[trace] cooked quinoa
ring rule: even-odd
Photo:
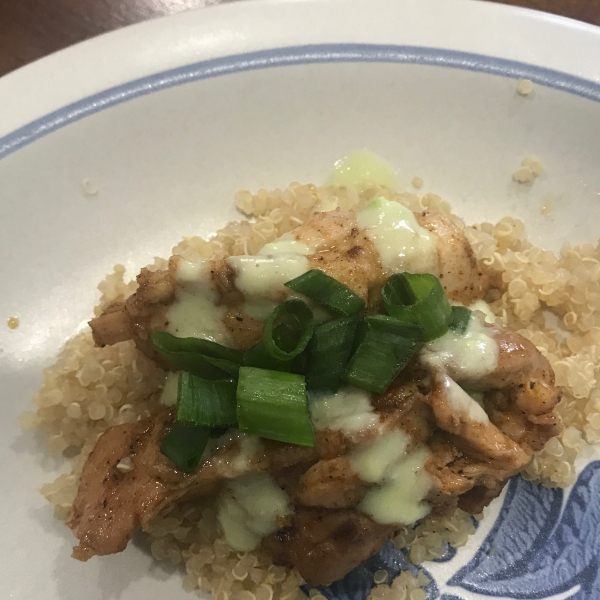
[[[544,170],[542,163],[534,158],[528,157],[523,159],[520,166],[513,172],[513,179],[519,183],[529,183],[542,174]]]
[[[533,342],[550,361],[564,392],[556,411],[565,425],[561,436],[551,439],[521,474],[527,479],[548,486],[568,486],[576,480],[574,461],[585,442],[600,443],[600,386],[595,376],[600,354],[600,247],[587,244],[575,247],[565,245],[559,255],[533,246],[525,239],[523,223],[508,216],[495,225],[486,223],[467,228],[457,216],[450,217],[463,227],[483,270],[490,275],[492,284],[486,299],[502,326],[516,331]],[[109,427],[147,417],[157,410],[166,374],[129,341],[102,348],[95,347],[89,328],[69,340],[53,365],[45,370],[43,387],[34,397],[37,410],[21,415],[21,427],[44,431],[48,452],[78,454],[70,462],[70,472],[43,486],[41,492],[52,504],[59,519],[65,520],[76,494],[79,474],[99,435]],[[218,600],[290,600],[304,596],[299,587],[304,582],[296,570],[274,565],[263,551],[239,552],[232,550],[219,535],[215,508],[208,499],[179,504],[153,520],[147,528],[152,554],[157,560],[168,560],[185,568],[184,588],[210,593]],[[399,193],[375,186],[358,190],[295,184],[284,190],[239,191],[234,198],[237,208],[252,220],[230,223],[208,241],[197,237],[183,239],[172,252],[192,260],[258,253],[262,246],[304,222],[313,212],[322,209],[358,210],[376,195],[399,201],[414,211],[432,208],[450,214],[449,204],[436,195]],[[392,542],[397,548],[407,548],[410,560],[416,563],[442,556],[446,542],[455,547],[463,545],[475,530],[471,516],[460,510],[447,519],[426,519],[415,527],[400,528]],[[404,572],[391,582],[379,572],[370,599],[425,600],[426,575]],[[118,264],[99,286],[102,298],[94,314],[99,315],[107,302],[126,299],[138,284],[126,278],[124,267]],[[557,327],[547,327],[547,314],[554,314]],[[165,268],[166,261],[157,258],[151,269]],[[324,598],[315,590],[310,590],[313,600]]]
[[[523,96],[527,96],[531,94],[534,90],[534,85],[532,81],[528,79],[520,78],[517,82],[516,90],[519,95]]]

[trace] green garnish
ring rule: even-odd
[[[184,425],[193,426],[204,426],[214,428],[233,426],[237,424],[236,407],[236,393],[237,383],[233,381],[216,381],[206,380],[184,372],[179,375],[178,386],[178,393],[176,409],[176,421]]]
[[[472,313],[470,309],[464,306],[452,306],[452,310],[451,319],[449,325],[449,329],[450,329],[459,335],[465,335]]]
[[[210,437],[211,429],[207,427],[199,426],[186,426],[175,421],[171,429],[162,440],[160,446],[160,452],[174,463],[177,468],[187,473],[193,473],[197,468],[200,462],[202,455]]]
[[[264,324],[262,339],[266,353],[275,360],[282,361],[290,361],[300,354],[306,347],[312,337],[314,328],[314,321],[312,312],[302,300],[291,299],[285,301],[277,306]]]
[[[151,336],[152,342],[157,351],[178,368],[205,379],[221,379],[235,377],[243,360],[243,352],[208,340],[190,337],[180,338],[165,332],[154,332]]]
[[[291,367],[292,359],[284,360],[279,360],[272,357],[267,351],[264,342],[261,340],[244,353],[244,366],[273,370],[284,371],[289,372]]]
[[[202,339],[176,337],[164,332],[153,332],[152,341],[156,349],[174,365],[186,372],[180,373],[174,426],[161,442],[160,450],[182,471],[192,472],[197,468],[209,438],[220,435],[229,427],[236,426],[241,430],[261,437],[304,446],[315,446],[315,437],[307,405],[307,389],[317,392],[336,392],[344,382],[377,394],[383,394],[413,357],[419,344],[440,337],[450,328],[460,335],[465,333],[472,313],[468,308],[460,306],[451,307],[437,278],[431,275],[403,273],[392,275],[382,288],[381,297],[388,315],[370,315],[360,319],[359,314],[366,304],[347,287],[319,270],[312,270],[284,285],[345,316],[315,326],[312,310],[300,299],[288,299],[277,306],[264,324],[261,341],[245,352]]]
[[[247,367],[240,368],[237,392],[237,417],[240,430],[269,439],[306,446],[314,446],[315,438],[308,410],[305,379],[302,375]]]
[[[447,330],[453,312],[439,280],[435,276],[428,274],[418,274],[402,273],[392,275],[382,287],[381,296],[388,314],[402,322],[416,324],[422,328],[423,334],[421,341],[427,342],[442,336]]]
[[[306,380],[307,388],[311,391],[325,391],[336,392],[342,383],[346,366],[352,354],[354,340],[358,321],[358,317],[345,317],[319,325],[315,329],[310,345]]]
[[[346,369],[344,376],[345,381],[359,388],[375,393],[382,394],[405,367],[414,355],[418,340],[422,337],[422,330],[416,325],[402,323],[393,318],[380,315],[368,316],[359,326],[358,336],[359,344]]]
[[[318,269],[313,269],[294,279],[284,284],[287,287],[295,291],[304,295],[318,303],[324,306],[334,310],[346,316],[351,316],[359,312],[364,309],[365,304],[362,299],[346,286]]]

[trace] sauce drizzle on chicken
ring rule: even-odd
[[[68,524],[80,541],[73,554],[78,559],[121,551],[135,531],[176,501],[215,494],[230,499],[239,477],[268,481],[283,492],[290,508],[251,532],[279,563],[294,565],[311,585],[332,583],[377,551],[398,525],[412,523],[425,516],[448,514],[458,506],[474,514],[480,511],[560,428],[552,410],[561,396],[548,361],[525,338],[485,323],[481,313],[474,312],[466,336],[449,334],[427,345],[385,393],[379,396],[342,390],[336,396],[311,399],[312,418],[317,433],[314,449],[259,439],[248,440],[228,434],[219,440],[196,472],[188,475],[177,470],[159,451],[159,442],[174,422],[171,408],[136,424],[113,427],[102,434],[84,467]],[[403,208],[395,213],[407,221],[419,260],[411,264],[410,251],[399,250],[393,261],[382,253],[382,233],[372,234],[378,222],[348,212],[316,213],[277,246],[265,249],[271,254],[194,263],[173,256],[167,271],[141,271],[138,290],[124,302],[110,305],[90,323],[97,346],[133,339],[142,352],[168,366],[155,352],[149,339],[151,331],[168,330],[181,336],[192,330],[241,349],[249,348],[260,339],[263,315],[291,293],[282,283],[309,269],[317,268],[349,287],[366,302],[368,312],[378,310],[379,292],[393,264],[395,269],[425,268],[440,278],[449,300],[469,305],[483,297],[487,285],[464,234],[444,215],[426,212],[414,214]],[[252,271],[260,273],[259,284],[248,283]],[[188,305],[203,313],[191,319]],[[230,501],[228,512],[239,510]]]

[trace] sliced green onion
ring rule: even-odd
[[[244,366],[281,371],[290,371],[292,359],[284,360],[278,360],[272,357],[267,351],[264,342],[260,341],[244,353]]]
[[[313,334],[314,324],[313,313],[303,301],[295,299],[290,299],[278,305],[264,324],[262,341],[265,349],[269,356],[280,361],[290,361],[297,356],[305,349]]]
[[[353,344],[358,320],[356,316],[337,319],[317,326],[311,341],[306,378],[307,388],[311,391],[337,391],[342,383],[342,379],[353,349]]]
[[[216,438],[220,437],[226,433],[227,432],[229,428],[227,427],[221,427],[217,428],[212,428],[210,432],[210,438]]]
[[[403,322],[418,324],[423,330],[423,341],[430,341],[443,335],[447,330],[451,318],[452,310],[439,281],[435,276],[428,274],[418,274],[403,273],[392,275],[382,288],[381,296],[387,311],[389,315]]]
[[[243,352],[238,350],[226,347],[211,341],[197,338],[179,338],[165,332],[154,332],[151,336],[154,347],[176,367],[206,379],[222,379],[228,377],[236,377],[243,359]]]
[[[293,359],[290,365],[289,371],[296,374],[305,376],[307,370],[309,355],[308,350],[310,343],[305,350]]]
[[[177,468],[187,473],[193,473],[199,465],[202,455],[210,437],[211,429],[203,426],[186,426],[176,421],[169,432],[162,440],[160,446],[160,452],[174,463]]]
[[[236,406],[236,389],[237,385],[235,381],[214,381],[206,380],[184,372],[179,375],[177,404],[176,409],[176,421],[184,425],[192,426],[221,427],[233,426],[237,423]]]
[[[459,335],[464,335],[467,329],[472,313],[470,309],[464,306],[452,306],[452,311],[451,320],[449,324],[449,329],[450,329]]]
[[[265,438],[306,446],[314,446],[315,438],[308,411],[305,378],[296,374],[246,367],[240,368],[237,392],[237,413],[239,429]]]
[[[369,330],[381,331],[414,340],[418,342],[422,340],[424,334],[420,325],[412,323],[407,323],[390,316],[384,315],[367,315],[359,324],[359,330],[357,331],[358,343]]]
[[[391,317],[378,315],[367,317],[360,325],[358,333],[359,344],[346,369],[344,376],[345,381],[357,387],[379,394],[383,393],[406,366],[414,354],[418,340],[422,337],[422,332],[418,326],[402,323]]]
[[[318,269],[313,269],[294,279],[283,284],[289,288],[308,297],[313,300],[346,316],[351,316],[363,310],[365,306],[365,302],[356,294],[346,286]]]
[[[239,350],[227,347],[212,341],[204,339],[191,337],[185,338],[180,338],[172,335],[166,332],[154,332],[152,335],[152,341],[159,351],[162,349],[169,352],[175,352],[198,353],[215,358],[224,359],[241,364],[243,356],[243,352]]]

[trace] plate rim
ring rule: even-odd
[[[38,60],[0,78],[0,137],[73,103],[108,89],[148,76],[208,60],[280,47],[330,43],[352,43],[417,46],[480,54],[521,62],[565,73],[600,84],[600,63],[593,59],[600,51],[600,27],[547,13],[480,0],[373,0],[366,3],[362,0],[247,0],[188,11],[139,23],[89,39]],[[556,35],[562,37],[563,44],[556,44]],[[335,19],[336,27],[331,29],[331,19]],[[505,42],[510,32],[511,45]]]
[[[439,48],[395,45],[365,44],[317,44],[319,45],[290,46],[220,57],[173,68],[133,80],[107,89],[57,109],[5,135],[0,137],[0,160],[42,137],[83,118],[136,98],[188,83],[249,71],[308,64],[363,63],[413,64],[434,67],[458,69],[499,76],[530,79],[533,83],[556,89],[600,103],[600,84],[571,74],[526,63],[486,55]]]

